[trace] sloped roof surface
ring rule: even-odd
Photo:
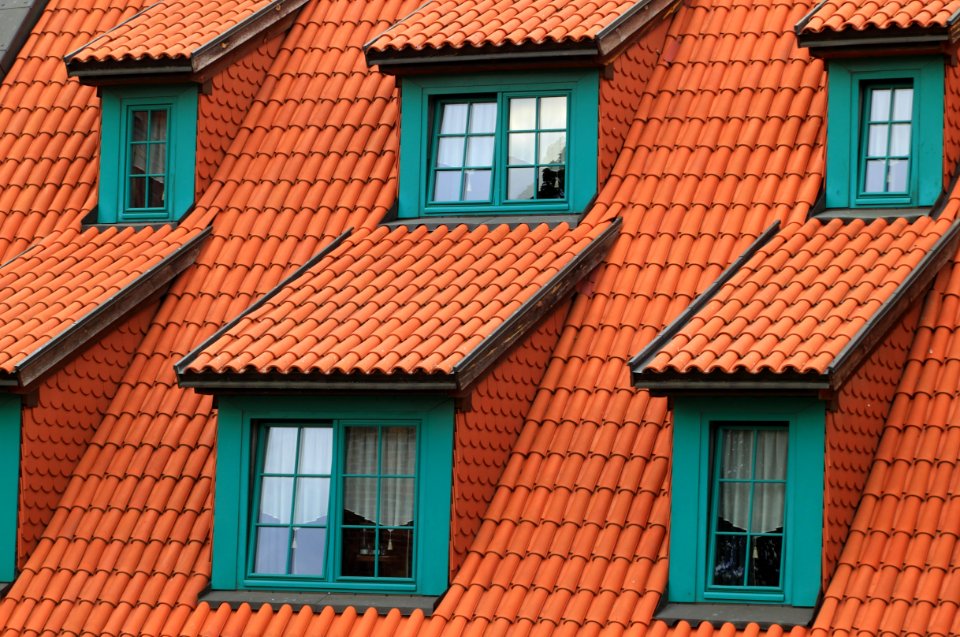
[[[449,47],[454,48],[530,44],[576,42],[590,40],[641,0],[430,0],[371,42],[368,48],[378,51],[410,49],[438,49]]]
[[[159,0],[145,8],[134,16],[87,43],[70,55],[71,60],[79,63],[146,59],[155,60],[186,58],[262,10],[278,3],[274,0]]]
[[[866,29],[890,29],[942,27],[955,20],[956,14],[960,9],[960,0],[826,0],[817,7],[801,30],[803,34],[827,32],[862,31]]]
[[[81,233],[73,229],[51,233],[0,268],[0,325],[4,326],[0,340],[0,372],[14,373],[24,360],[111,300],[198,235],[199,231],[163,226],[156,230],[149,228],[138,231],[128,228],[89,229]],[[165,275],[165,283],[177,273],[170,272]]]
[[[643,372],[721,372],[826,373],[843,349],[864,329],[949,228],[951,220],[925,217],[911,223],[903,218],[890,222],[881,219],[868,224],[859,219],[845,225],[839,218],[824,224],[814,219],[799,227],[786,227],[764,246],[692,317],[672,339],[655,352],[651,352]]]
[[[505,225],[468,230],[465,225],[428,231],[426,227],[362,230],[354,234],[199,353],[187,369],[193,372],[363,373],[398,374],[411,373],[452,374],[455,367],[594,240],[598,233],[585,226],[572,230],[564,223],[552,230],[543,224],[532,228],[524,224],[512,229]]]

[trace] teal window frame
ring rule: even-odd
[[[214,510],[212,588],[219,590],[312,590],[328,592],[362,593],[366,592],[429,595],[440,595],[448,587],[454,416],[453,400],[449,398],[405,397],[381,397],[376,400],[357,396],[319,397],[259,397],[223,396],[219,398],[216,479]],[[417,427],[417,458],[413,578],[383,578],[338,576],[339,538],[334,537],[334,525],[329,526],[325,577],[256,574],[252,572],[252,530],[257,490],[258,436],[264,425],[303,423],[323,424],[338,421],[348,426],[377,425],[412,425]],[[330,520],[339,515],[337,489],[331,487]],[[336,455],[342,454],[342,436],[335,436]]]
[[[460,76],[414,76],[401,79],[401,126],[398,213],[399,218],[416,218],[433,215],[474,214],[580,213],[587,207],[596,193],[599,122],[599,72],[595,69],[534,73],[528,72],[467,74]],[[462,99],[467,100],[495,96],[499,106],[505,104],[506,97],[546,97],[568,95],[565,199],[505,201],[506,139],[506,109],[498,107],[494,168],[494,193],[504,192],[504,197],[494,196],[490,202],[432,202],[435,148],[437,143],[437,105],[444,100]]]
[[[674,401],[674,420],[668,597],[670,602],[704,603],[778,604],[809,608],[816,604],[821,584],[821,560],[823,540],[823,504],[826,407],[822,401],[797,397],[751,397],[749,401],[730,397],[676,397]],[[788,431],[788,454],[782,556],[781,587],[723,587],[711,585],[709,578],[712,536],[713,467],[718,451],[715,445],[716,427],[739,423],[748,428],[761,426],[786,427]]]
[[[20,395],[10,394],[0,394],[0,510],[8,511],[0,525],[0,582],[12,582],[16,576],[17,547],[19,499],[19,488],[21,457],[21,424],[22,403]]]
[[[149,87],[103,87],[102,92],[102,113],[98,219],[99,223],[130,223],[160,221],[176,221],[193,206],[195,183],[198,91],[195,84]],[[129,204],[129,156],[131,144],[131,117],[134,110],[167,110],[166,194],[164,207],[132,208]]]
[[[907,58],[888,58],[865,60],[832,60],[828,62],[828,95],[827,154],[825,189],[827,208],[925,207],[934,204],[942,190],[944,82],[944,63],[941,56],[915,56]],[[870,193],[863,190],[866,148],[867,90],[877,84],[910,83],[914,90],[914,100],[908,188],[907,193]]]

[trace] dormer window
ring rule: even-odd
[[[911,58],[863,60],[830,60],[828,69],[829,91],[826,191],[827,208],[927,207],[932,205],[942,191],[943,131],[943,62],[939,57],[917,56]]]

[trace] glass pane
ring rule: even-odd
[[[262,524],[288,524],[290,520],[290,512],[293,496],[293,478],[283,477],[263,477],[261,484],[260,510],[258,520]]]
[[[147,159],[147,144],[133,144],[130,148],[130,175],[137,175],[146,173]]]
[[[868,156],[877,157],[883,157],[887,155],[888,135],[888,124],[869,125],[868,140]]]
[[[264,473],[280,473],[293,474],[297,448],[297,439],[298,429],[294,427],[270,427],[267,431],[267,438],[263,469]]]
[[[508,164],[533,164],[535,159],[535,133],[523,133],[521,134],[509,134]]]
[[[415,449],[416,441],[416,429],[412,427],[386,427],[381,430],[382,442],[382,475],[413,475],[415,471],[416,455]]]
[[[296,574],[313,575],[320,576],[324,575],[324,564],[327,528],[294,528],[291,561],[291,573]]]
[[[260,573],[282,574],[286,573],[286,562],[289,545],[289,527],[262,527],[257,529],[257,542],[254,568],[255,572]]]
[[[442,112],[441,133],[446,134],[465,134],[468,108],[468,104],[458,104],[444,104],[442,108]]]
[[[380,545],[379,576],[386,577],[411,578],[412,574],[413,532],[408,529],[380,529]]]
[[[134,177],[129,180],[129,207],[134,208],[144,208],[146,205],[146,179],[142,177]]]
[[[750,483],[719,483],[719,500],[717,508],[717,532],[745,532],[748,526],[750,511]]]
[[[378,509],[377,478],[345,478],[343,482],[344,486],[343,499],[343,525],[376,525]]]
[[[167,147],[165,143],[151,144],[149,150],[149,173],[156,175],[164,175],[166,172],[166,149]]]
[[[466,170],[465,175],[463,201],[487,201],[490,197],[490,193],[491,171],[487,170],[476,171],[470,170]]]
[[[341,574],[348,576],[374,576],[376,554],[376,529],[343,529],[342,534],[341,557]]]
[[[378,444],[377,429],[373,427],[347,427],[345,431],[346,441],[345,445],[346,463],[346,473],[355,474],[376,475],[378,471],[377,457],[378,453]]]
[[[466,165],[474,167],[481,167],[492,166],[493,160],[494,137],[490,136],[480,136],[478,137],[469,137],[467,144],[467,156]]]
[[[786,476],[788,433],[784,431],[758,431],[757,445],[756,478],[764,480],[784,480]]]
[[[870,160],[866,162],[866,171],[864,189],[865,192],[885,192],[885,177],[884,172],[885,164],[884,160]]]
[[[150,140],[155,141],[166,141],[167,137],[167,110],[155,110],[150,112]]]
[[[746,430],[722,430],[722,445],[720,461],[720,477],[724,479],[750,479],[751,471],[753,448],[753,432]]]
[[[540,133],[539,163],[564,163],[566,154],[566,132],[550,132],[546,133]]]
[[[156,208],[165,206],[165,176],[159,175],[148,179],[148,207]]]
[[[380,510],[380,524],[384,526],[413,526],[414,498],[414,478],[384,478],[381,483],[382,492]]]
[[[149,115],[149,111],[143,110],[137,110],[132,112],[131,116],[132,122],[131,139],[134,141],[145,141],[147,136],[147,131]]]
[[[754,485],[754,494],[752,522],[751,532],[769,533],[783,531],[783,519],[785,488],[784,483],[759,483]]]
[[[326,526],[328,522],[328,515],[330,484],[330,478],[299,478],[297,484],[297,493],[294,514],[294,523],[313,526]]]
[[[895,124],[891,126],[891,133],[890,156],[908,157],[910,155],[911,129],[911,124]]]
[[[509,114],[509,130],[532,130],[536,128],[536,98],[514,98],[510,99]]]
[[[727,536],[717,535],[716,540],[713,573],[713,584],[718,585],[742,586],[744,578],[747,536]]]
[[[435,175],[434,201],[460,201],[460,193],[461,173],[458,171],[437,171]]]
[[[534,168],[512,168],[508,170],[508,182],[507,197],[511,200],[526,200],[533,199],[534,193],[534,184],[535,172]]]
[[[444,137],[439,139],[438,146],[437,167],[459,167],[463,165],[464,138],[460,137]]]
[[[888,121],[890,113],[891,89],[873,89],[871,92],[871,100],[870,121]]]
[[[557,97],[545,97],[540,100],[540,129],[566,129],[567,125],[567,98],[563,96]]]
[[[333,432],[331,428],[325,427],[311,427],[302,429],[301,435],[299,467],[298,472],[302,474],[329,474],[331,470],[333,449]]]
[[[898,121],[908,121],[912,120],[913,93],[913,88],[902,88],[894,90],[893,113],[893,120]]]
[[[748,586],[761,586],[780,587],[780,578],[782,543],[782,536],[761,536],[752,538],[751,563],[748,576]]]
[[[494,133],[496,126],[496,117],[497,107],[494,101],[489,103],[474,103],[471,108],[470,129],[470,133]]]
[[[564,184],[565,169],[556,167],[544,167],[540,169],[539,184],[537,196],[538,199],[561,199],[565,197]]]
[[[904,192],[907,190],[908,170],[908,160],[889,160],[888,191],[893,192]]]

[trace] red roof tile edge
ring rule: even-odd
[[[722,283],[712,285],[691,304],[695,311],[683,313],[653,341],[630,361],[631,376],[636,387],[649,389],[656,393],[671,391],[682,391],[689,387],[700,390],[733,385],[745,389],[784,389],[788,386],[798,390],[821,389],[837,390],[866,358],[881,339],[896,323],[908,308],[924,294],[940,271],[952,258],[960,241],[960,220],[955,220],[917,265],[876,312],[840,351],[822,374],[806,372],[790,367],[781,373],[766,368],[757,373],[740,369],[704,372],[699,370],[682,371],[671,368],[662,371],[650,369],[646,367],[659,352],[720,290]],[[743,258],[761,240],[774,227],[770,227],[717,281],[725,281],[746,262]]]

